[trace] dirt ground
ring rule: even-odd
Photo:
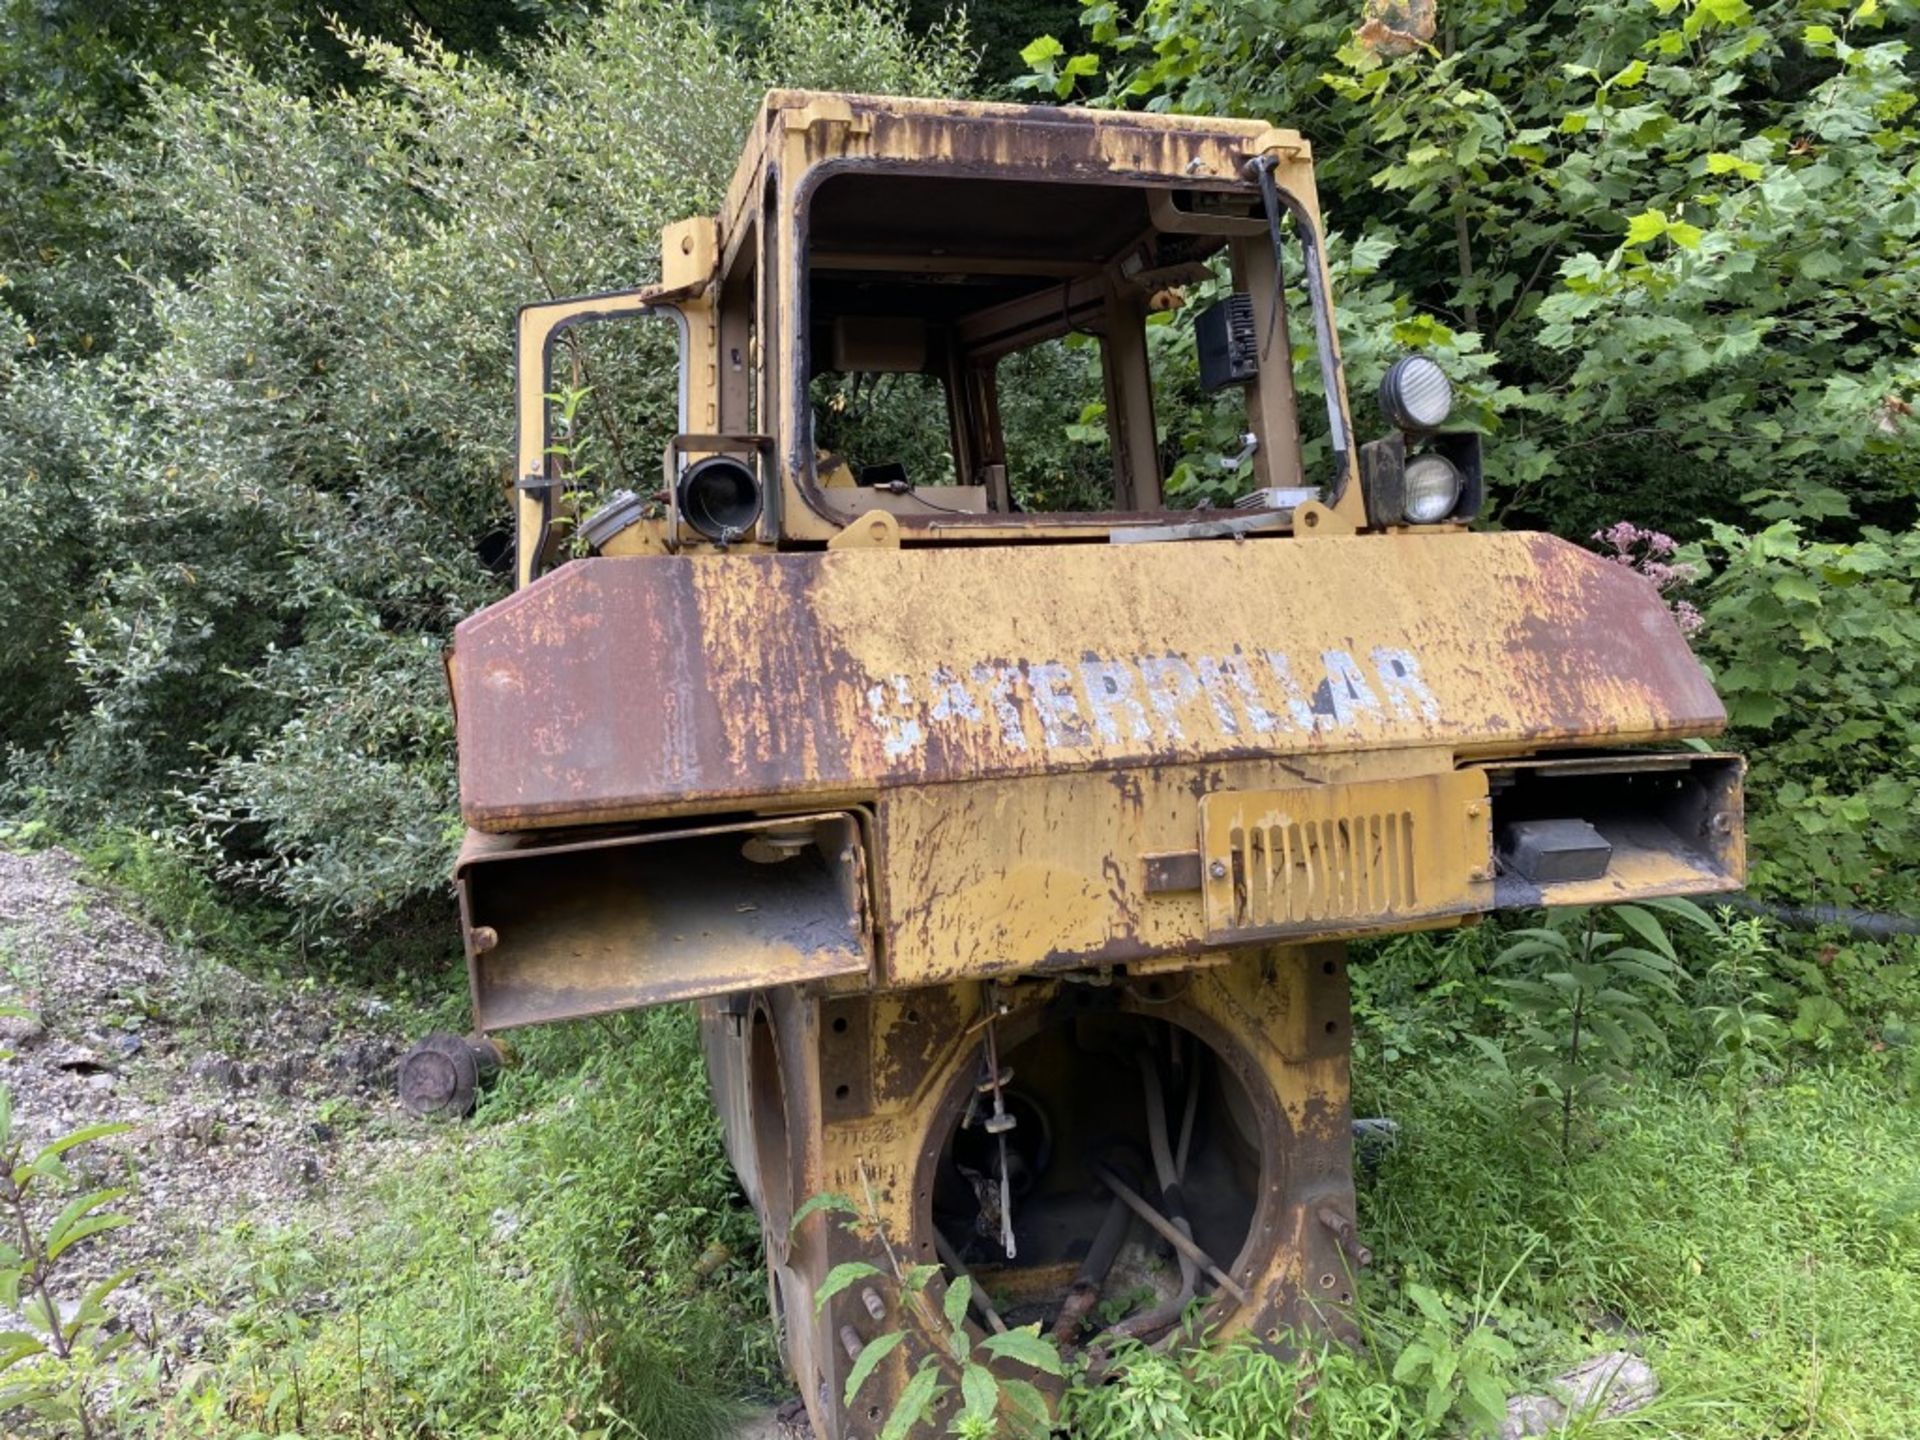
[[[123,1123],[127,1131],[69,1153],[69,1167],[82,1183],[128,1190],[114,1208],[133,1222],[69,1253],[56,1288],[64,1296],[122,1268],[133,1271],[112,1308],[141,1337],[188,1355],[218,1304],[218,1295],[183,1300],[161,1283],[173,1262],[239,1219],[270,1224],[333,1187],[356,1185],[375,1169],[436,1142],[434,1135],[398,1110],[392,1076],[404,1039],[396,1017],[373,998],[302,985],[280,994],[203,955],[170,944],[110,894],[86,882],[75,857],[58,849],[19,853],[0,849],[0,1002],[32,1013],[0,1021],[0,1082],[11,1094],[15,1134],[32,1148],[89,1125]]]
[[[141,1342],[178,1363],[192,1359],[225,1310],[217,1276],[178,1284],[203,1246],[239,1221],[270,1227],[313,1205],[351,1217],[354,1197],[386,1167],[409,1164],[433,1146],[460,1142],[461,1128],[425,1124],[403,1113],[395,1098],[395,1062],[420,1025],[368,994],[309,985],[269,988],[201,953],[170,943],[111,892],[88,882],[76,857],[58,848],[20,853],[0,848],[0,1003],[31,1013],[0,1019],[0,1083],[11,1095],[15,1137],[27,1151],[84,1127],[121,1123],[126,1131],[68,1153],[69,1167],[78,1183],[128,1191],[112,1208],[132,1222],[70,1251],[55,1288],[63,1299],[122,1269],[132,1271],[110,1308]],[[793,1405],[748,1415],[740,1440],[805,1440],[811,1432]],[[24,1323],[0,1308],[0,1330]]]

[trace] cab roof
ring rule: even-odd
[[[738,232],[774,177],[792,194],[814,169],[868,166],[898,171],[1224,189],[1242,188],[1246,161],[1273,150],[1287,167],[1311,167],[1311,148],[1298,132],[1256,120],[799,90],[773,90],[766,96],[746,139],[721,216],[723,235]]]

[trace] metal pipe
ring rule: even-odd
[[[1317,1218],[1320,1224],[1336,1237],[1336,1241],[1355,1270],[1371,1265],[1372,1251],[1359,1241],[1354,1232],[1352,1221],[1330,1206],[1321,1206],[1317,1212]]]
[[[970,1303],[990,1329],[998,1333],[1006,1333],[1008,1327],[999,1315],[982,1287],[972,1276],[944,1236],[936,1227],[934,1233],[936,1256],[955,1278],[965,1277],[970,1280]]]
[[[1274,177],[1276,158],[1268,153],[1247,163],[1260,188],[1273,252],[1276,318],[1283,301],[1285,262],[1281,211],[1283,207],[1292,215],[1303,254],[1305,279],[1313,322],[1335,472],[1324,503],[1330,508],[1337,508],[1348,482],[1351,428],[1346,408],[1344,377],[1337,345],[1333,307],[1322,266],[1319,235],[1314,221],[1294,195],[1280,190]]]
[[[1201,1070],[1197,1058],[1189,1079],[1186,1104],[1175,1161],[1176,1174],[1183,1185],[1187,1174],[1190,1146],[1195,1123],[1202,1080]]]
[[[1115,1195],[1055,1319],[1051,1332],[1056,1343],[1065,1346],[1072,1344],[1081,1325],[1099,1301],[1103,1287],[1131,1225],[1131,1213],[1123,1200]]]
[[[1823,904],[1792,906],[1759,899],[1744,892],[1724,896],[1719,902],[1747,913],[1761,915],[1788,929],[1806,931],[1829,927],[1843,928],[1854,938],[1883,942],[1900,937],[1920,935],[1920,917]]]
[[[1249,1298],[1247,1291],[1220,1267],[1192,1240],[1185,1235],[1109,1168],[1096,1162],[1093,1167],[1094,1172],[1111,1191],[1126,1202],[1130,1208],[1179,1251],[1191,1258],[1228,1293],[1244,1304]]]
[[[1168,1219],[1188,1238],[1192,1238],[1191,1225],[1185,1214],[1180,1175],[1175,1166],[1167,1125],[1165,1101],[1157,1065],[1152,1055],[1142,1050],[1138,1057],[1144,1084],[1150,1153]],[[1181,1251],[1180,1259],[1183,1287],[1189,1298],[1197,1280],[1197,1268],[1190,1256]]]
[[[1151,1309],[1121,1320],[1104,1333],[1102,1340],[1129,1338],[1144,1339],[1157,1335],[1178,1323],[1193,1300],[1197,1286],[1193,1281],[1184,1280],[1181,1289],[1174,1297]]]
[[[1152,1309],[1122,1320],[1105,1332],[1095,1344],[1126,1338],[1145,1339],[1169,1330],[1180,1322],[1198,1287],[1183,1263],[1183,1286],[1178,1294]],[[1178,1146],[1175,1152],[1174,1169],[1177,1178],[1183,1185],[1186,1177],[1202,1077],[1196,1064],[1189,1079],[1186,1102]]]
[[[1149,1145],[1154,1172],[1162,1190],[1177,1183],[1173,1158],[1166,1121],[1164,1099],[1161,1089],[1157,1064],[1149,1053],[1142,1051],[1137,1057],[1144,1084]]]
[[[1189,1081],[1178,1151],[1168,1145],[1164,1102],[1156,1066],[1145,1053],[1140,1058],[1146,1080],[1149,1139],[1170,1220],[1191,1238],[1191,1223],[1184,1213],[1183,1186],[1199,1090],[1198,1068]],[[1179,1255],[1182,1283],[1176,1294],[1155,1307],[1117,1322],[1106,1334],[1115,1338],[1138,1338],[1154,1335],[1178,1323],[1198,1290],[1198,1266],[1185,1254]]]

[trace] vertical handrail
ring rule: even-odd
[[[560,484],[552,465],[549,407],[554,343],[564,331],[578,324],[659,315],[673,318],[678,334],[677,432],[687,429],[688,395],[687,353],[688,329],[684,314],[676,307],[646,300],[647,290],[625,290],[522,305],[516,316],[515,355],[516,394],[515,515],[515,584],[521,588],[537,578],[551,531],[554,492]]]
[[[1347,411],[1342,363],[1337,346],[1333,313],[1317,229],[1310,214],[1294,197],[1279,188],[1273,176],[1277,162],[1270,153],[1252,160],[1248,166],[1259,184],[1275,258],[1276,306],[1283,303],[1284,249],[1281,214],[1283,208],[1295,219],[1305,262],[1304,267],[1336,471],[1326,505],[1337,507],[1348,483],[1351,466],[1351,427]]]

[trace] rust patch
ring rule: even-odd
[[[1609,716],[1650,715],[1662,728],[1635,738],[1650,739],[1718,732],[1725,724],[1724,708],[1659,594],[1646,578],[1553,536],[1530,533],[1520,537],[1533,559],[1533,573],[1524,590],[1532,603],[1508,633],[1505,647],[1517,682],[1512,698],[1525,739],[1604,733]]]
[[[921,1095],[978,1009],[971,987],[941,986],[894,993],[888,1000],[890,1021],[876,1021],[881,1038],[873,1048],[875,1072],[872,1089],[877,1104],[884,1105],[903,1103]]]
[[[902,785],[1257,759],[1297,766],[1307,757],[1442,747],[1467,758],[1534,744],[1627,743],[1717,732],[1725,714],[1661,601],[1642,578],[1549,536],[1454,534],[1193,545],[1081,546],[622,558],[578,561],[460,625],[454,671],[464,815],[477,829],[506,830],[819,797],[862,798]],[[1274,595],[1314,596],[1313,605],[1274,605]]]
[[[464,809],[472,816],[524,817],[593,809],[593,799],[626,788],[629,756],[645,754],[653,788],[664,794],[687,793],[724,780],[730,769],[719,702],[707,666],[691,561],[657,557],[648,559],[645,602],[633,603],[599,566],[568,565],[461,623],[456,632],[455,709],[470,708],[472,723],[459,726],[459,775]],[[627,663],[632,652],[650,656],[645,667]]]

